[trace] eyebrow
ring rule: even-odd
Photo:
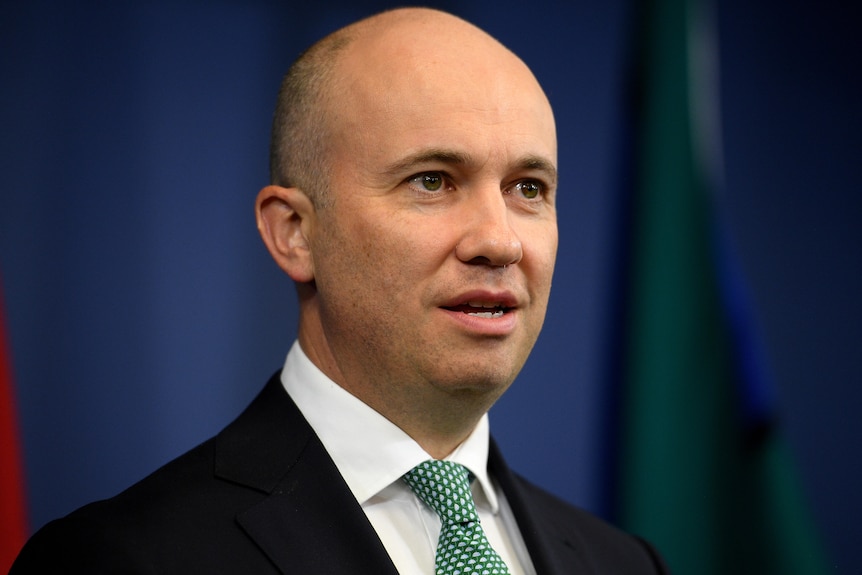
[[[548,160],[539,156],[529,156],[520,160],[518,167],[524,170],[537,171],[544,172],[549,183],[552,187],[556,187],[558,178],[558,172],[556,166]]]
[[[471,163],[472,159],[470,155],[459,151],[440,148],[434,148],[419,151],[402,158],[386,167],[385,173],[393,175],[399,175],[421,165],[431,163],[439,163],[453,165],[466,165]],[[557,170],[553,163],[540,156],[531,155],[520,159],[516,165],[516,169],[544,172],[551,186],[556,186],[558,174]]]
[[[402,158],[390,165],[385,169],[385,173],[395,175],[411,170],[415,166],[430,163],[439,163],[453,165],[467,165],[470,161],[470,155],[452,150],[436,148],[421,150]]]

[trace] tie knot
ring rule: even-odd
[[[420,464],[404,475],[403,479],[419,498],[439,515],[444,524],[472,522],[478,521],[478,517],[470,488],[469,472],[465,466],[449,461],[429,460]]]

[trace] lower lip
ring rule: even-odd
[[[441,308],[450,318],[468,331],[477,335],[492,336],[503,336],[511,334],[514,330],[516,323],[516,315],[515,310],[509,310],[501,316],[494,318],[482,317],[465,313],[460,311],[447,310]]]

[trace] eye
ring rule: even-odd
[[[540,183],[533,180],[520,181],[515,185],[515,189],[521,193],[526,199],[536,199],[544,192],[544,186]]]
[[[412,177],[408,181],[409,184],[416,187],[421,191],[428,192],[435,192],[440,190],[443,186],[445,179],[442,173],[438,172],[425,172]]]

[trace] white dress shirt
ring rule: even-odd
[[[441,527],[438,515],[423,503],[400,478],[417,464],[432,458],[417,443],[398,427],[327,377],[308,358],[296,341],[288,354],[281,377],[282,383],[321,441],[376,531],[400,574],[433,575],[437,542]],[[465,465],[477,479],[472,484],[472,491],[482,526],[490,543],[507,564],[512,575],[535,575],[535,571],[511,510],[502,492],[487,474],[489,423],[485,414],[472,433],[447,459]]]

